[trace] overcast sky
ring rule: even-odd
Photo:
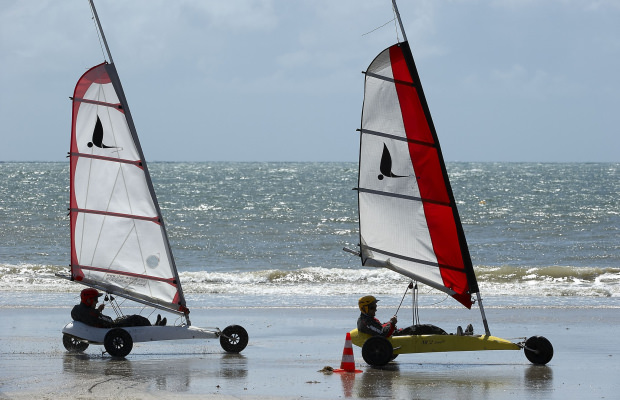
[[[397,41],[394,23],[378,28],[393,19],[391,0],[96,0],[96,6],[135,121],[147,161],[356,161],[358,157],[358,132],[363,95],[363,71],[379,52]],[[446,161],[608,161],[620,162],[620,0],[400,0],[399,7],[441,143]],[[70,100],[77,79],[89,68],[104,60],[87,0],[0,0],[0,161],[63,161],[69,149],[71,112]]]

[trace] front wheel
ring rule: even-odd
[[[383,366],[385,365],[394,358],[392,345],[388,339],[380,336],[374,336],[365,341],[362,347],[362,356],[366,363],[372,366]]]
[[[73,352],[83,352],[89,347],[89,343],[81,340],[71,335],[63,334],[63,344],[66,350]]]
[[[126,330],[117,328],[111,330],[105,335],[104,342],[104,346],[107,352],[113,357],[123,358],[127,356],[131,351],[133,347],[133,340],[130,334]]]
[[[534,364],[541,365],[545,365],[552,359],[553,355],[553,347],[549,340],[542,336],[532,336],[525,341],[524,346],[524,353],[528,360]]]
[[[222,348],[227,352],[234,353],[238,353],[242,351],[247,346],[249,338],[247,331],[242,327],[238,325],[232,325],[225,328],[222,332],[220,339],[220,343]]]

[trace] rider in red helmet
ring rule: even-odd
[[[72,309],[71,314],[73,319],[91,326],[102,328],[137,326],[151,326],[150,321],[145,317],[138,315],[121,316],[115,320],[101,313],[105,306],[102,302],[97,308],[98,298],[103,295],[93,288],[88,288],[81,291],[81,302]],[[155,326],[162,326],[166,325],[166,317],[162,320],[159,314]]]

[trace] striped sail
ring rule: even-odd
[[[79,79],[74,91],[70,159],[71,278],[85,285],[97,287],[105,291],[176,312],[187,312],[185,301],[160,210],[127,103],[114,64],[103,63],[92,68]]]
[[[386,49],[375,58],[365,73],[365,91],[361,129],[358,190],[362,265],[385,267],[447,293],[468,308],[472,305],[471,294],[479,291],[465,238],[437,137],[408,42],[403,42]]]

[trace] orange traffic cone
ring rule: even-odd
[[[355,367],[354,357],[352,345],[351,337],[349,332],[347,332],[346,337],[341,364],[340,368],[333,371],[336,372],[348,372],[361,373],[361,370],[356,370]]]

